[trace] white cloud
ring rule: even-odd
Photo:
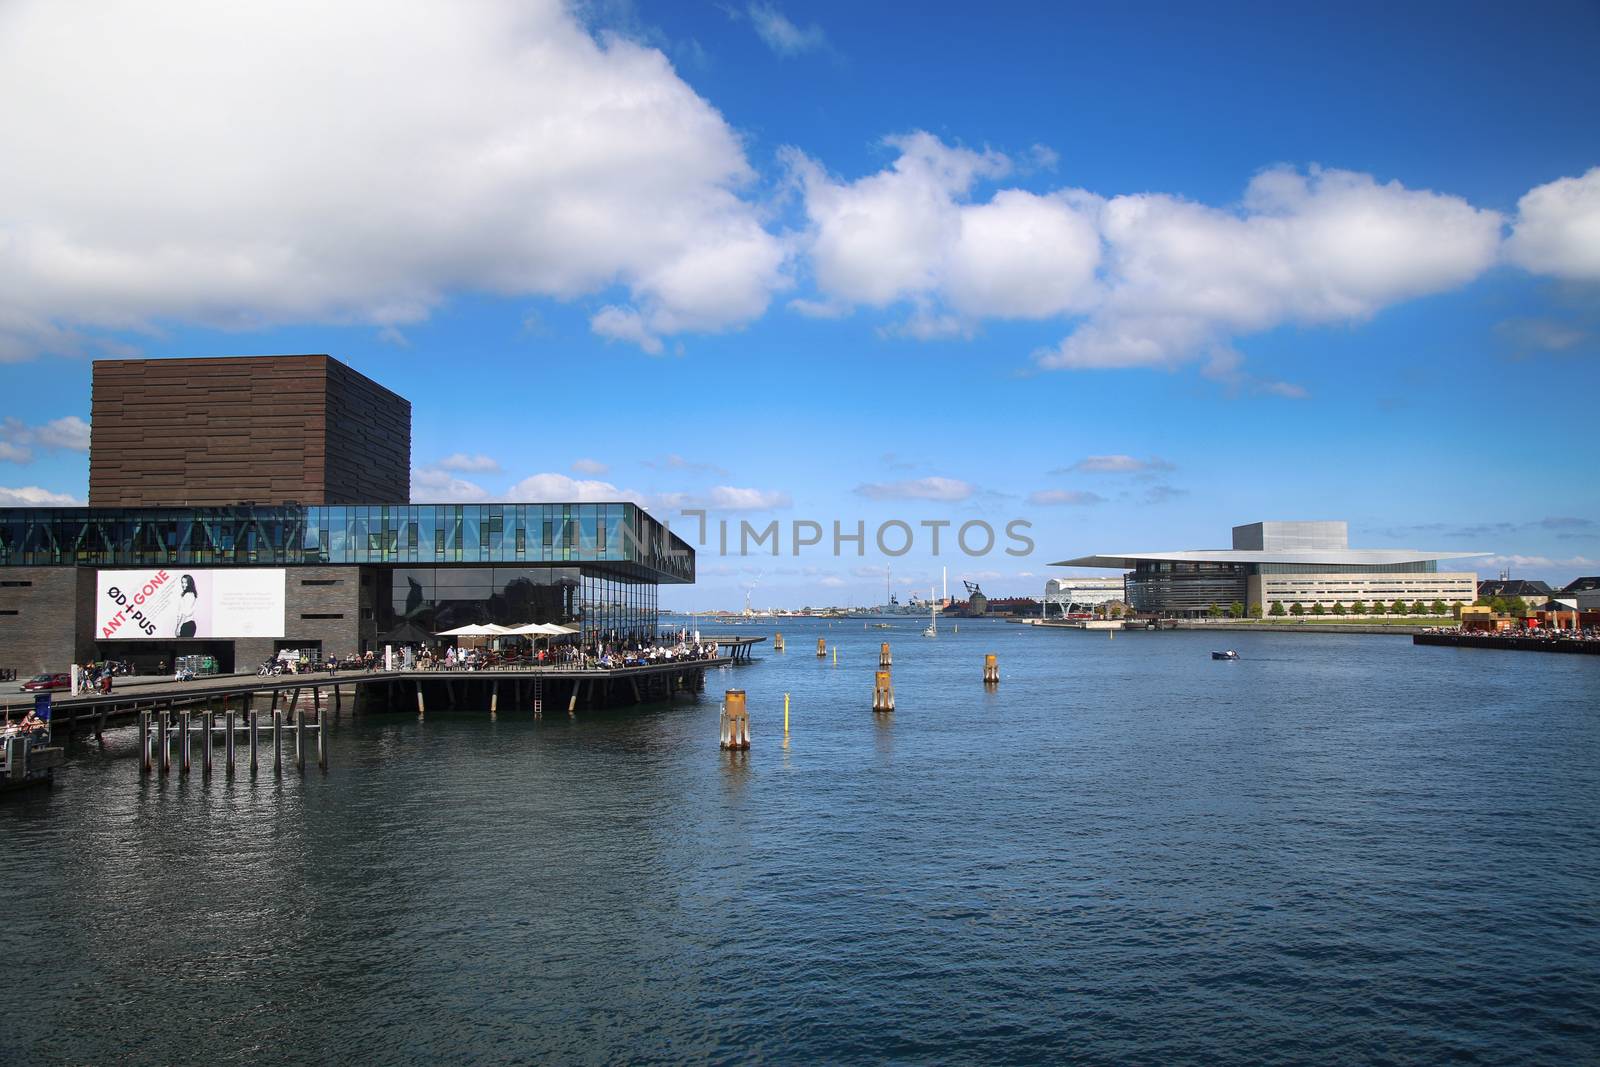
[[[1511,261],[1532,272],[1581,281],[1600,280],[1600,167],[1594,167],[1578,178],[1563,178],[1534,188],[1519,200],[1517,218],[1505,250]]]
[[[1174,465],[1170,462],[1154,456],[1142,459],[1126,454],[1089,455],[1067,467],[1057,469],[1049,473],[1056,474],[1075,472],[1123,474],[1174,470]]]
[[[21,464],[30,463],[33,457],[31,450],[25,447],[16,445],[6,441],[0,441],[0,461],[12,462]]]
[[[590,327],[593,332],[610,340],[616,340],[635,344],[649,355],[661,355],[664,349],[663,341],[646,324],[643,316],[634,309],[607,305],[590,318]]]
[[[1036,491],[1029,495],[1028,502],[1035,505],[1056,506],[1091,506],[1105,502],[1105,498],[1093,492],[1052,489]]]
[[[775,52],[781,55],[793,55],[823,47],[827,43],[824,31],[815,24],[801,28],[782,13],[775,5],[768,3],[750,3],[746,10],[757,35]]]
[[[432,465],[442,470],[475,473],[498,473],[501,469],[500,461],[481,453],[469,455],[464,453],[456,452]]]
[[[37,486],[0,487],[0,506],[9,507],[84,507],[84,501],[67,494],[47,490]]]
[[[80,6],[22,0],[0,6],[0,99],[30,103],[0,110],[0,143],[30,146],[0,170],[0,351],[12,358],[91,345],[96,330],[142,330],[164,320],[242,329],[292,322],[355,322],[395,329],[424,319],[453,291],[573,298],[621,285],[646,336],[730,327],[761,315],[781,278],[784,250],[739,191],[754,177],[737,136],[718,112],[678,77],[662,52],[611,35],[596,41],[557,0],[395,6],[382,0],[226,5],[197,0]]]
[[[712,463],[692,461],[675,452],[660,459],[644,459],[640,461],[641,465],[656,470],[696,473],[708,473],[726,477],[728,473],[725,469]]]
[[[1101,232],[1109,247],[1105,297],[1088,321],[1056,347],[1036,355],[1044,367],[1173,366],[1224,348],[1231,337],[1265,330],[1287,322],[1318,323],[1361,320],[1396,302],[1461,286],[1492,266],[1498,252],[1502,217],[1452,196],[1378,183],[1369,175],[1337,170],[1276,168],[1256,176],[1247,189],[1241,211],[1225,211],[1162,194],[1121,195],[1106,202],[1100,214]],[[1283,392],[1285,383],[1264,383],[1269,390]],[[1224,367],[1235,360],[1224,352]]]
[[[414,469],[411,474],[411,500],[415,503],[468,503],[487,501],[490,496],[487,490],[477,483],[457,477],[442,467],[434,466]]]
[[[638,494],[629,491],[625,492],[609,482],[591,479],[575,479],[564,474],[547,472],[532,475],[521,480],[509,489],[509,499],[517,501],[544,502],[612,502],[638,499]]]
[[[887,483],[867,483],[858,485],[854,491],[859,495],[872,499],[917,499],[943,501],[963,501],[974,495],[976,488],[966,481],[937,476],[930,476],[925,478]]]
[[[0,458],[9,458],[16,462],[28,462],[33,457],[29,445],[71,451],[88,452],[91,431],[88,422],[76,416],[60,417],[39,425],[29,425],[17,417],[9,416],[0,421],[0,441],[12,447],[0,452]]]
[[[571,468],[574,472],[594,476],[605,475],[609,470],[608,465],[595,459],[587,458],[580,458],[571,463]]]
[[[1600,560],[1592,559],[1581,555],[1560,559],[1537,555],[1506,554],[1481,557],[1471,560],[1472,566],[1479,571],[1489,570],[1494,571],[1511,568],[1544,568],[1569,570],[1590,568],[1600,566]]]
[[[823,301],[795,301],[790,307],[814,316],[854,305],[884,307],[908,298],[922,302],[903,332],[916,337],[942,337],[971,332],[970,322],[982,317],[1035,319],[1081,310],[1093,302],[1100,245],[1093,219],[1094,200],[1072,190],[1044,196],[1017,189],[1002,190],[983,203],[967,203],[974,184],[1010,173],[1013,163],[1000,153],[947,146],[926,131],[886,139],[900,153],[889,168],[850,183],[831,178],[820,165],[791,148],[782,155],[802,190],[809,226],[803,238]]]

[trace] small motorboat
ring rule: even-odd
[[[1211,657],[1215,660],[1238,660],[1240,655],[1234,650],[1228,650],[1222,651],[1212,650]]]

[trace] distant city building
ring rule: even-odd
[[[1508,600],[1519,597],[1530,603],[1540,603],[1554,595],[1554,590],[1544,581],[1499,578],[1482,580],[1478,584],[1478,598],[1483,599],[1491,599],[1500,598]]]
[[[1600,610],[1600,576],[1583,576],[1575,579],[1564,586],[1559,595],[1560,599],[1570,601],[1576,609],[1585,612]]]
[[[1123,568],[1127,601],[1135,610],[1177,616],[1204,616],[1213,605],[1260,604],[1267,611],[1273,603],[1348,607],[1355,601],[1442,601],[1447,604],[1469,604],[1479,595],[1475,572],[1439,572],[1438,560],[1479,555],[1484,553],[1430,552],[1408,549],[1350,549],[1345,521],[1306,521],[1298,522],[1261,522],[1233,527],[1232,549],[1217,549],[1099,554],[1061,561],[1053,566]]]
[[[1043,600],[1043,613],[1045,618],[1092,612],[1100,605],[1125,601],[1124,581],[1122,577],[1081,577],[1074,576],[1047,579]]]

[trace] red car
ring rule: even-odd
[[[21,692],[31,692],[61,690],[70,689],[70,679],[68,673],[43,673],[36,676],[21,685]]]

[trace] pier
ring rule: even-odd
[[[1600,640],[1579,638],[1514,636],[1506,637],[1481,634],[1421,633],[1413,635],[1413,645],[1423,645],[1468,648],[1600,655]]]
[[[494,714],[518,712],[540,717],[548,708],[574,712],[674,700],[680,693],[696,696],[704,691],[706,672],[740,661],[728,656],[613,668],[567,668],[547,667],[465,670],[357,671],[266,676],[254,675],[217,676],[185,682],[167,680],[129,683],[109,694],[57,695],[52,702],[52,727],[58,737],[89,731],[98,737],[106,728],[136,722],[140,714],[218,707],[223,711],[285,710],[307,705],[315,713],[326,707],[339,715],[348,699],[352,711],[381,713],[403,711],[479,711]],[[0,704],[0,710],[17,719],[35,705],[31,695],[7,696]]]
[[[720,649],[728,649],[731,662],[737,664],[747,663],[751,661],[753,646],[766,640],[765,636],[746,637],[742,636],[705,636],[700,639],[705,643],[713,643]]]

